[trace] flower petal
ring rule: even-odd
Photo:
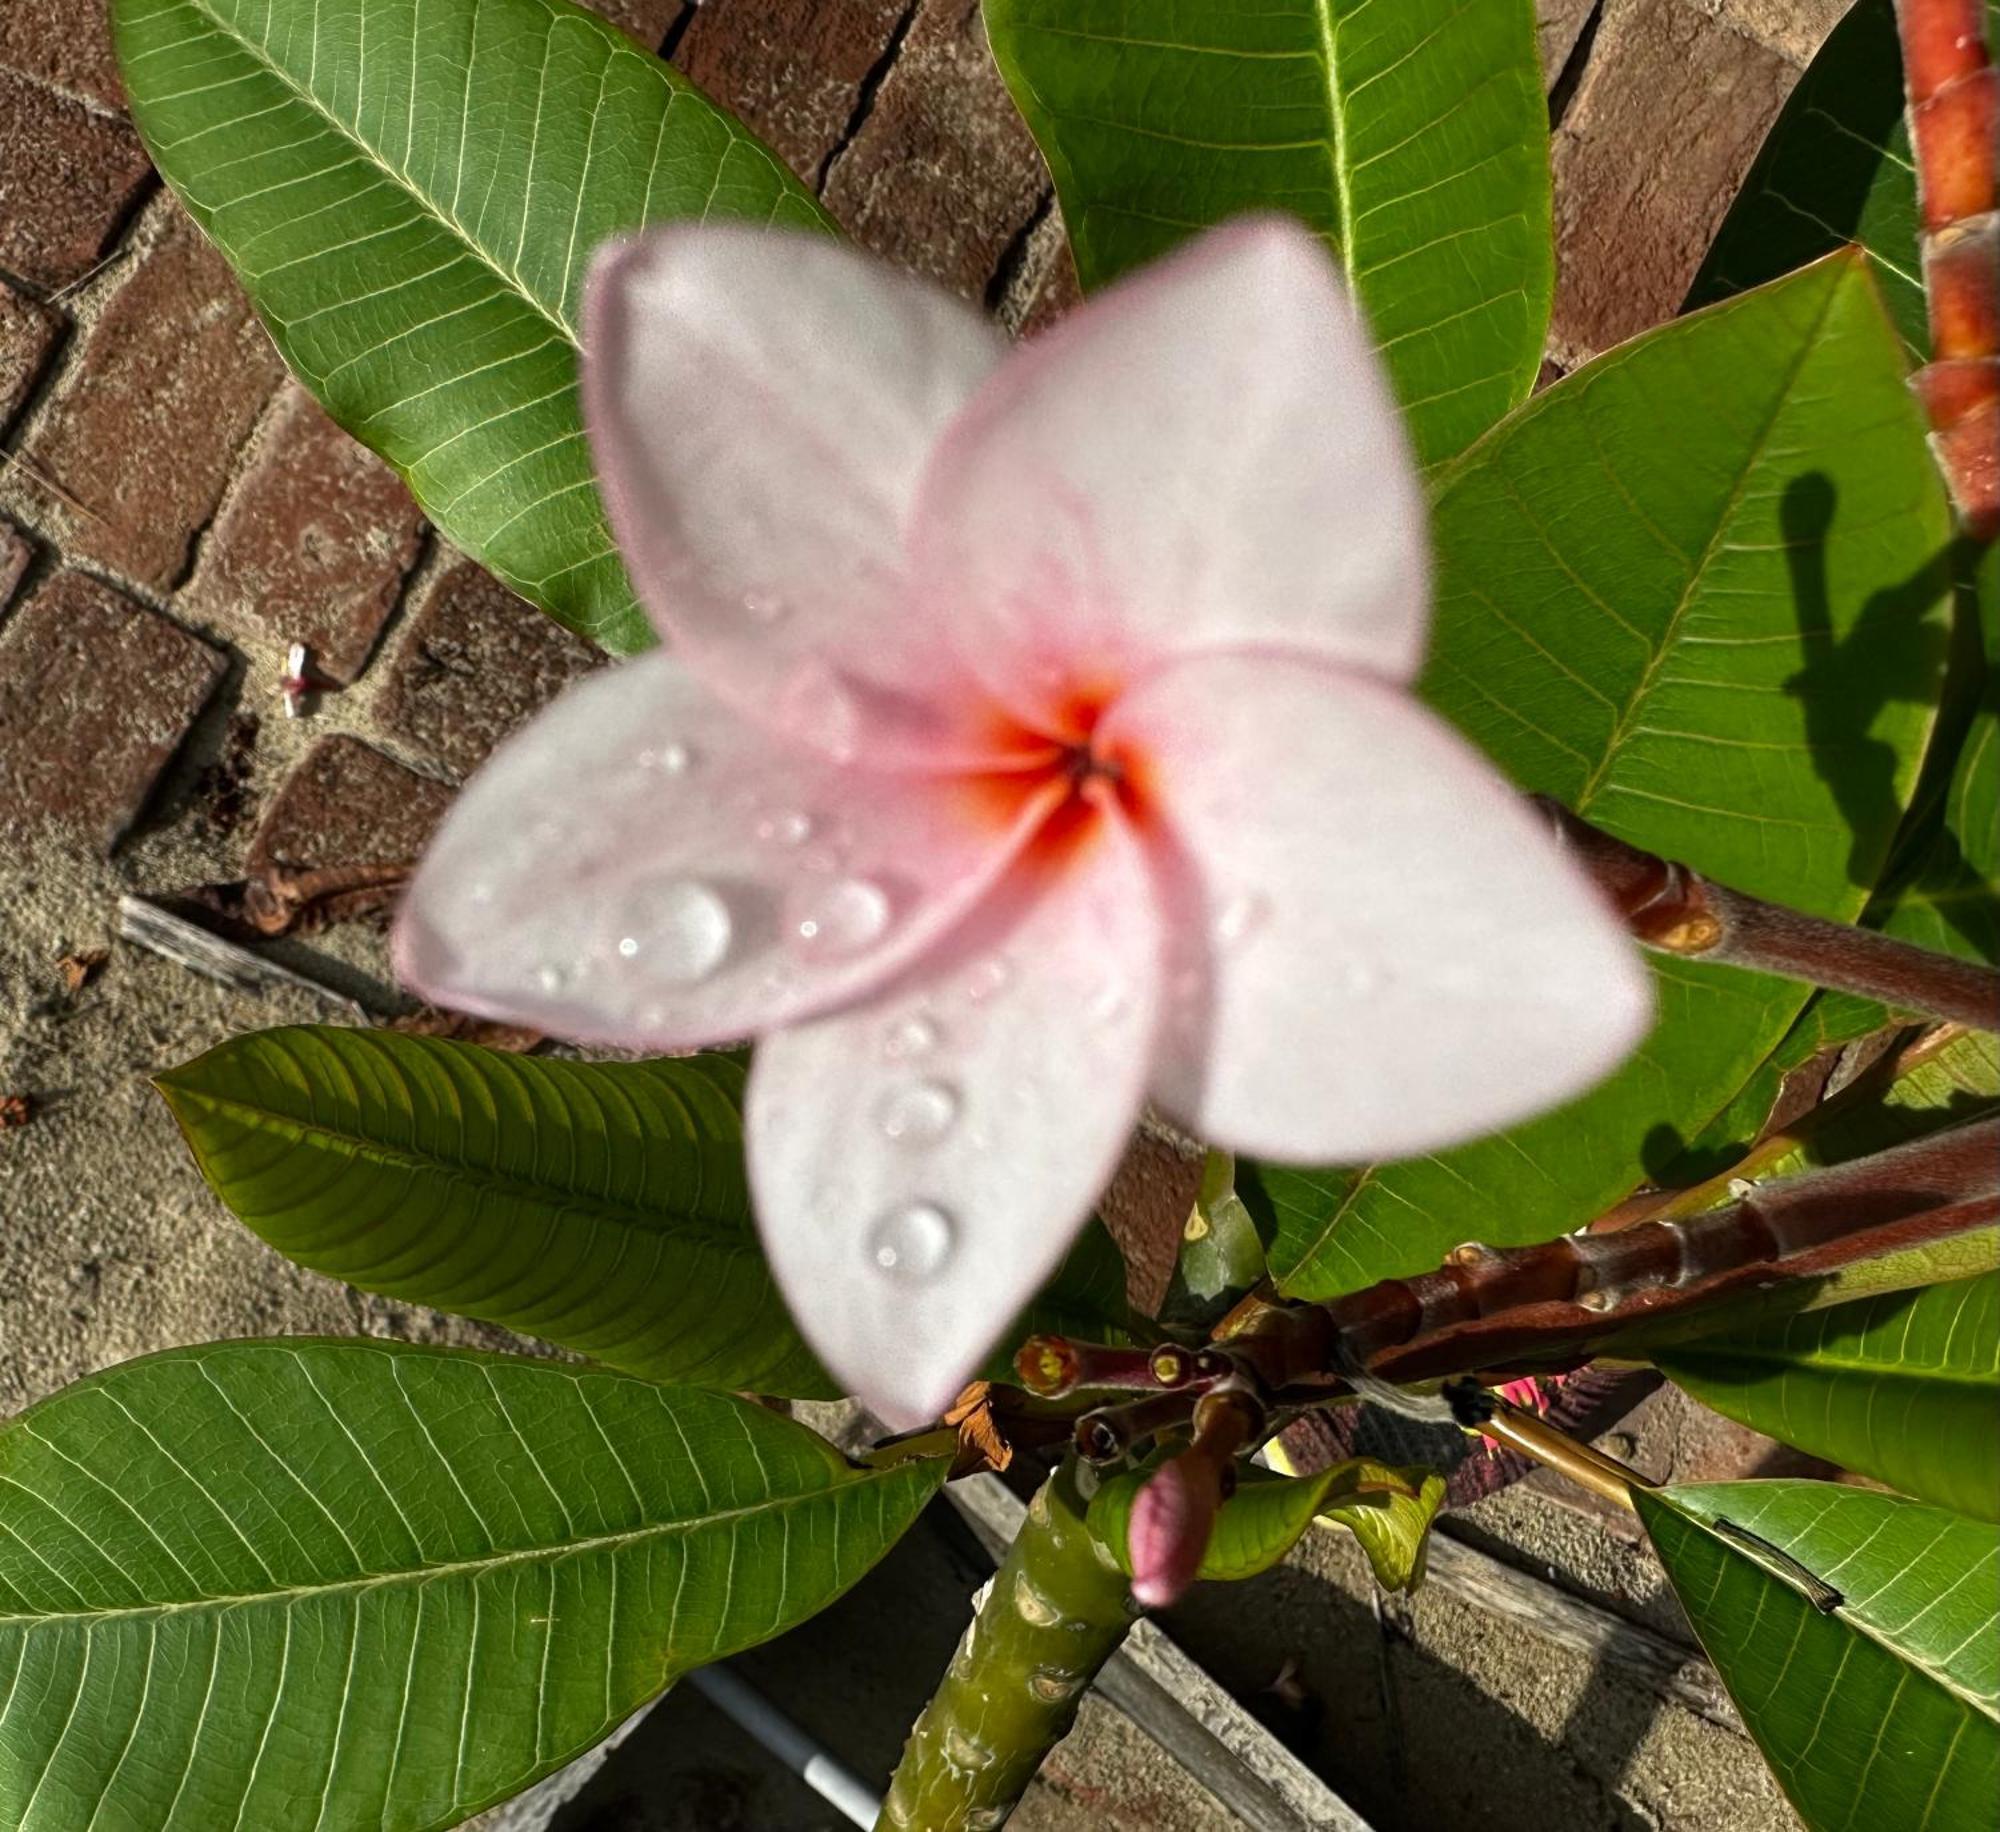
[[[650,1049],[730,1041],[860,996],[886,980],[964,913],[1042,817],[1059,784],[999,806],[976,804],[952,777],[898,776],[839,764],[741,719],[692,678],[676,657],[654,651],[576,684],[491,758],[455,802],[405,896],[395,946],[401,977],[441,1005],[534,1025],[555,1035]]]
[[[1168,908],[1188,951],[1177,959],[1175,1004],[1164,1026],[1155,1096],[1215,1143],[1280,1160],[1351,1163],[1435,1150],[1508,1125],[1579,1093],[1607,1073],[1641,1040],[1651,1016],[1651,980],[1623,929],[1524,801],[1476,751],[1399,688],[1293,658],[1241,656],[1174,666],[1119,702],[1105,721],[1104,742],[1150,788]]]
[[[1217,231],[1102,296],[1025,350],[989,382],[944,437],[918,500],[912,540],[925,601],[984,629],[967,654],[998,654],[1013,677],[1052,663],[1071,688],[1127,679],[1150,661],[1215,647],[1280,647],[1314,653],[1399,680],[1414,674],[1425,641],[1427,568],[1422,496],[1396,408],[1366,333],[1316,238],[1286,220],[1262,217]]]
[[[832,1373],[895,1425],[935,1418],[1055,1267],[1114,1169],[1140,1111],[1158,1005],[1158,922],[1143,864],[1121,821],[1106,815],[1050,870],[1015,869],[964,926],[882,999],[766,1040],[753,1059],[746,1116],[751,1176],[767,1253],[801,1328]]]
[[[714,225],[662,228],[610,246],[594,261],[587,288],[583,387],[588,429],[613,528],[636,587],[658,628],[707,682],[751,717],[778,722],[840,752],[857,746],[856,717],[872,719],[906,749],[953,749],[950,720],[967,712],[966,675],[935,623],[916,615],[907,591],[902,529],[918,478],[938,433],[1003,356],[1004,340],[962,303],[822,235]]]

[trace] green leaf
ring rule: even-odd
[[[1438,621],[1425,687],[1431,701],[1525,787],[1550,793],[1620,836],[1756,894],[1835,918],[1857,915],[1882,869],[1929,738],[1943,670],[1948,515],[1895,338],[1860,260],[1842,256],[1625,345],[1542,394],[1453,468],[1437,499]],[[1467,1237],[1510,1245],[1555,1236],[1598,1213],[1702,1132],[1766,1060],[1800,1014],[1808,989],[1726,967],[1665,958],[1657,964],[1660,1020],[1636,1057],[1591,1095],[1509,1133],[1435,1157],[1353,1172],[1258,1169],[1238,1185],[1272,1227],[1271,1264],[1288,1294],[1317,1298],[1426,1269]]]
[[[2000,1274],[1890,1294],[1761,1327],[1695,1340],[1656,1358],[1665,1372],[1706,1404],[1746,1425],[1917,1497],[1988,1521],[2000,1521]]]
[[[1095,289],[1196,231],[1247,209],[1279,209],[1300,217],[1336,250],[1375,330],[1424,463],[1453,455],[1528,394],[1540,361],[1552,289],[1547,115],[1528,0],[1274,0],[1254,8],[1233,0],[1179,0],[1170,7],[1134,7],[1125,0],[985,0],[986,23],[1004,78],[1052,169],[1083,285]]]
[[[1175,1326],[1207,1330],[1267,1275],[1264,1248],[1249,1211],[1235,1191],[1235,1159],[1228,1153],[1210,1149],[1205,1159],[1200,1189],[1184,1227],[1169,1288],[1161,1312],[1162,1321]]]
[[[1819,1483],[1782,1480],[1635,1492],[1639,1510],[1684,1607],[1748,1727],[1811,1832],[1990,1832],[2000,1779],[2000,1530],[1900,1497]],[[1838,1609],[1823,1614],[1808,1597],[1809,1586],[1788,1559],[1840,1593]],[[1744,1532],[1769,1543],[1776,1555],[1740,1538]],[[1735,1535],[1716,1532],[1721,1519],[1733,1524]]]
[[[860,1472],[800,1425],[739,1400],[554,1364],[398,1345],[295,1340],[214,1345],[136,1360],[67,1388],[0,1430],[0,1824],[51,1830],[95,1824],[174,1832],[317,1826],[323,1832],[411,1832],[454,1824],[588,1748],[681,1673],[772,1637],[833,1602],[905,1532],[942,1480],[942,1461]]]
[[[814,1399],[838,1394],[793,1327],[754,1235],[741,1140],[742,1064],[723,1055],[625,1064],[533,1059],[462,1044],[379,1031],[294,1026],[236,1037],[157,1079],[206,1178],[240,1220],[291,1260],[363,1288],[502,1324],[651,1379]]]
[[[1958,672],[1965,683],[1961,704],[1951,705],[1953,730],[1941,733],[1935,761],[1940,793],[1920,799],[1920,819],[1905,844],[1913,863],[1885,889],[1882,927],[1906,940],[1963,957],[2000,963],[2000,666],[2000,549],[1989,544],[1965,570],[1958,594],[1961,614]]]
[[[1860,0],[1827,38],[1770,133],[1691,290],[1690,303],[1704,304],[1776,278],[1851,242],[1866,248],[1886,302],[1911,351],[1920,361],[1929,346],[1918,258],[1915,183],[1904,105],[1901,58],[1892,0]]]
[[[1429,1529],[1444,1499],[1445,1480],[1434,1472],[1394,1467],[1357,1457],[1305,1478],[1243,1468],[1235,1493],[1223,1504],[1197,1574],[1201,1579],[1232,1581],[1255,1576],[1277,1565],[1317,1518],[1348,1527],[1359,1538],[1382,1587],[1391,1591],[1412,1588],[1421,1581]],[[1128,1575],[1131,1569],[1128,1535],[1131,1511],[1138,1493],[1153,1472],[1151,1468],[1123,1473],[1102,1484],[1088,1506],[1089,1529]]]
[[[114,0],[115,43],[134,118],[162,174],[235,267],[284,358],[341,424],[392,462],[442,533],[555,618],[618,652],[651,642],[606,527],[582,430],[575,380],[579,291],[596,243],[650,220],[720,216],[826,227],[817,203],[768,151],[678,75],[595,15],[559,0]]]

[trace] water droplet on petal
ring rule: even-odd
[[[1129,988],[1122,980],[1109,980],[1090,999],[1086,1009],[1089,1021],[1101,1026],[1109,1025],[1124,1016],[1132,1006]]]
[[[918,1055],[935,1046],[939,1039],[938,1029],[930,1020],[918,1014],[902,1019],[890,1026],[883,1039],[883,1055],[890,1060],[902,1060]]]
[[[569,970],[559,963],[545,962],[535,969],[535,983],[541,992],[551,995],[559,993],[569,982],[572,976]]]
[[[1011,977],[1011,968],[1005,959],[995,956],[984,961],[973,969],[966,983],[966,995],[976,1003],[994,996],[1005,986]]]
[[[1251,893],[1230,898],[1217,913],[1214,924],[1215,939],[1224,948],[1237,948],[1252,936],[1267,921],[1270,911],[1268,900],[1257,894]]]
[[[861,950],[880,938],[890,923],[891,907],[887,892],[870,878],[842,878],[827,886],[813,886],[794,912],[793,927],[799,942],[813,953],[843,955]]]
[[[693,983],[711,974],[727,956],[732,938],[732,923],[727,905],[712,887],[694,878],[673,878],[635,893],[621,912],[615,949],[622,958],[639,962],[649,976],[677,983]]]
[[[802,811],[792,811],[759,819],[755,829],[756,837],[761,841],[791,847],[802,845],[815,832],[815,823],[811,815]]]
[[[960,1108],[957,1090],[942,1081],[926,1080],[892,1090],[883,1100],[878,1111],[878,1122],[884,1137],[912,1147],[934,1144],[950,1130]]]
[[[1032,1581],[1025,1571],[1018,1571],[1015,1580],[1015,1604],[1017,1612],[1024,1621],[1035,1627],[1051,1627],[1058,1621],[1060,1613],[1057,1607]]]
[[[636,755],[636,763],[641,770],[676,776],[686,774],[693,766],[697,757],[692,749],[684,744],[671,741],[660,745],[643,747]]]
[[[923,1281],[940,1272],[952,1254],[954,1230],[950,1216],[938,1204],[914,1200],[892,1209],[877,1225],[868,1242],[869,1257],[881,1271],[900,1280]]]

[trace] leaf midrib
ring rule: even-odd
[[[1975,1715],[2000,1724],[2000,1702],[1985,1694],[1973,1693],[1930,1655],[1890,1641],[1887,1631],[1856,1611],[1873,1605],[1884,1587],[1880,1586],[1858,1605],[1845,1601],[1832,1618],[1902,1667],[1938,1689]],[[1739,1559],[1811,1610],[1812,1602],[1791,1578],[1717,1532],[1713,1520],[1675,1500],[1665,1490],[1653,1491],[1671,1511],[1706,1535],[1727,1557]],[[1985,1625],[1989,1631],[2000,1616],[1989,1610]],[[1760,1535],[1768,1520],[1753,1526],[1737,1523]],[[1778,1548],[1796,1558],[1795,1542]],[[1926,1503],[1935,1513],[1950,1514],[1950,1510]]]
[[[391,1169],[428,1175],[547,1208],[587,1214],[653,1236],[678,1233],[740,1258],[754,1252],[745,1232],[685,1211],[658,1211],[621,1202],[594,1191],[573,1190],[510,1175],[502,1171],[351,1134],[330,1126],[162,1077],[172,1099],[202,1105],[251,1129],[292,1137],[301,1145]],[[207,1172],[210,1157],[190,1131],[189,1142]],[[227,1181],[218,1175],[211,1179],[219,1188]]]
[[[389,161],[237,26],[216,13],[210,0],[183,0],[187,7],[209,21],[210,27],[237,45],[252,62],[265,71],[293,98],[313,111],[486,267],[512,295],[524,302],[574,348],[580,346],[579,334],[559,308],[544,301],[470,234],[454,215]],[[606,46],[608,56],[617,56],[620,46]],[[551,31],[560,17],[550,8]]]
[[[1576,796],[1574,811],[1584,815],[1602,788],[1604,780],[1629,739],[1635,723],[1655,687],[1658,675],[1675,643],[1726,533],[1735,524],[1750,479],[1764,462],[1773,433],[1791,401],[1806,364],[1817,354],[1826,323],[1855,270],[1845,265],[1832,280],[1805,336],[1799,342],[1765,421],[1759,429],[1683,589],[1606,744],[1600,761]]]
[[[175,1601],[45,1613],[0,1614],[0,1630],[112,1621],[273,1604],[289,1608],[303,1601],[504,1569],[510,1566],[559,1559],[689,1534],[742,1519],[759,1517],[842,1495],[869,1484],[871,1477],[858,1475],[819,1489],[643,1527],[567,1540],[480,1557],[454,1560],[386,1573],[367,1573],[314,1583],[278,1587],[266,1592],[230,1593]]]

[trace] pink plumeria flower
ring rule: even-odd
[[[434,1001],[582,1040],[662,1051],[757,1038],[746,1112],[748,1160],[767,1254],[804,1332],[831,1372],[895,1421],[934,1417],[1058,1262],[1115,1166],[1148,1096],[1214,1143],[1279,1161],[1352,1162],[1426,1152],[1511,1123],[1584,1089],[1629,1051],[1649,1019],[1649,984],[1621,930],[1506,782],[1406,691],[1424,652],[1427,597],[1423,495],[1377,361],[1321,247],[1301,228],[1261,219],[1219,230],[1092,303],[1017,355],[975,311],[827,239],[718,226],[660,229],[599,254],[588,289],[584,405],[613,526],[637,590],[670,646],[583,681],[502,748],[458,800],[409,891],[398,937],[403,975]]]

